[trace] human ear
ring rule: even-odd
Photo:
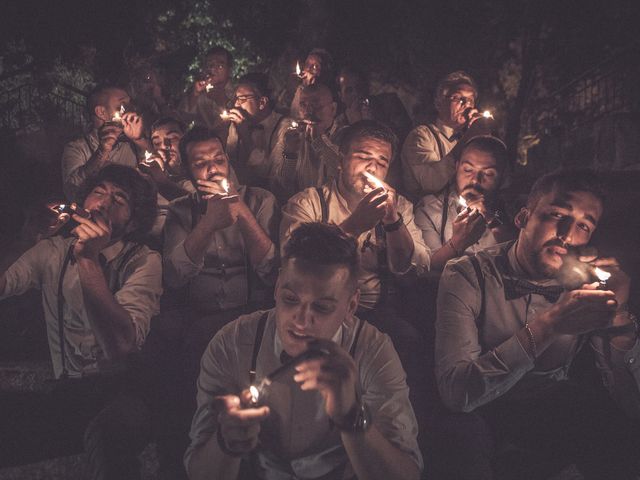
[[[348,310],[351,315],[355,314],[356,311],[359,304],[360,294],[360,289],[356,288],[355,292],[354,292],[349,301],[349,303]]]
[[[95,116],[104,121],[108,121],[107,109],[104,106],[98,105],[94,108],[94,112]]]
[[[523,207],[516,215],[514,219],[515,226],[521,229],[525,228],[526,224],[527,224],[530,213],[530,212],[527,207]]]

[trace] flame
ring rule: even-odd
[[[298,128],[299,125],[298,122],[294,121],[291,121],[291,128],[295,129]]]
[[[122,114],[123,116],[125,112],[125,108],[124,105],[121,105],[119,110],[116,110],[116,111],[113,116],[112,119],[113,122],[121,122],[122,120]]]
[[[223,110],[223,111],[220,115],[221,118],[226,120],[227,119],[229,118],[229,112],[228,114],[227,110]]]
[[[595,266],[594,273],[602,283],[606,281],[611,277],[611,273],[603,270]]]
[[[214,85],[210,83],[207,83],[205,87],[207,93],[211,91],[213,88],[214,90]]]
[[[364,175],[370,183],[375,187],[373,188],[384,188],[384,185],[381,180],[380,180],[376,177],[367,171],[363,171]]]
[[[483,117],[489,119],[489,118],[493,119],[494,118],[492,112],[488,110],[485,110],[482,114]]]
[[[257,403],[259,399],[260,393],[257,387],[253,385],[252,384],[249,388],[250,393],[251,397],[251,402],[255,404],[256,403]]]
[[[464,209],[464,208],[468,208],[468,206],[467,202],[464,197],[460,196],[459,196],[458,200],[458,204]]]
[[[301,74],[301,69],[299,61],[296,62],[296,67],[295,71],[296,75],[300,76]]]
[[[224,189],[227,194],[229,193],[229,183],[227,179],[225,178],[223,178],[221,182],[221,185],[223,189]]]
[[[145,151],[144,155],[145,157],[145,161],[149,161],[149,160],[153,155],[152,153],[146,150]]]

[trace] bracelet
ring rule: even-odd
[[[223,453],[227,455],[232,457],[237,458],[244,456],[244,453],[240,452],[235,452],[230,450],[222,436],[220,427],[219,425],[216,434],[219,447]]]
[[[533,333],[529,326],[528,322],[526,322],[524,326],[529,341],[529,345],[530,351],[534,361],[537,359],[537,347]]]
[[[385,232],[394,232],[398,230],[403,224],[403,219],[402,215],[398,212],[398,220],[392,223],[388,224],[382,224],[383,228]]]

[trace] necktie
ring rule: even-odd
[[[504,278],[504,286],[505,298],[508,300],[512,300],[530,294],[535,294],[544,296],[547,301],[554,304],[564,290],[561,286],[543,286],[537,285],[522,279],[514,278]]]

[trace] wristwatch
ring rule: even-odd
[[[388,224],[382,224],[385,232],[393,232],[398,230],[403,224],[403,219],[402,215],[398,212],[398,220],[392,223]]]
[[[336,426],[337,429],[343,432],[354,433],[362,433],[369,429],[372,423],[371,415],[367,406],[362,401],[357,401],[356,403],[343,419],[339,423],[331,419],[331,423]]]

